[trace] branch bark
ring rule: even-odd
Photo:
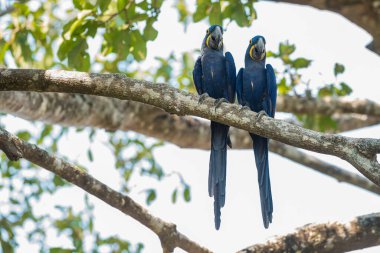
[[[102,128],[109,130],[124,130],[143,131],[144,134],[167,140],[172,142],[170,136],[174,136],[174,133],[168,129],[168,120],[177,124],[170,124],[175,126],[177,130],[197,126],[196,120],[192,122],[189,117],[185,120],[171,116],[162,110],[152,106],[132,101],[124,101],[112,98],[106,98],[88,95],[70,94],[25,92],[13,91],[0,92],[0,111],[4,112],[29,120],[40,120],[48,123],[59,124],[66,126],[86,127],[86,126]],[[332,117],[337,123],[337,127],[336,131],[341,132],[378,124],[380,123],[380,118],[365,115],[355,114],[339,114],[335,113]],[[181,139],[186,138],[188,143],[195,140],[185,133],[180,135]],[[164,124],[161,131],[157,131],[157,124],[152,124],[157,120],[162,119],[157,123]],[[278,107],[280,112],[286,106],[281,102]],[[151,131],[147,131],[149,125],[156,125]],[[288,111],[295,106],[287,106]],[[186,144],[177,144],[177,145],[186,147]],[[138,117],[141,113],[144,117]],[[156,135],[161,133],[161,137]],[[209,148],[207,143],[205,148]],[[292,104],[297,104],[291,101]],[[304,109],[297,109],[304,111]]]
[[[368,32],[373,36],[373,42],[366,46],[373,51],[380,55],[380,2],[377,0],[336,0],[332,1],[328,0],[275,0],[278,2],[284,2],[312,6],[324,10],[329,10],[338,13],[360,26]]]
[[[26,142],[11,134],[5,130],[0,128],[0,148],[7,156],[11,160],[16,160],[23,158],[52,172],[100,199],[111,206],[132,217],[151,230],[158,236],[165,252],[172,252],[174,248],[178,247],[188,252],[205,253],[211,253],[211,251],[203,247],[192,241],[184,235],[177,231],[175,224],[169,223],[164,221],[159,218],[152,215],[143,207],[129,197],[114,190],[99,181],[76,166],[65,161],[32,144]]]
[[[288,112],[303,114],[312,114],[317,113],[325,115],[332,115],[338,113],[351,113],[362,114],[377,117],[380,121],[380,104],[379,104],[367,99],[360,99],[338,98],[329,97],[314,99],[316,98],[308,98],[289,96],[279,96],[277,100],[281,111]]]
[[[374,246],[380,245],[380,212],[368,215],[360,216],[347,223],[334,222],[323,224],[313,224],[302,227],[295,232],[287,235],[275,238],[275,239],[264,244],[259,244],[248,247],[236,253],[272,253],[295,252],[308,252],[331,253],[337,253],[351,251]]]
[[[0,93],[0,106],[1,110],[31,121],[40,120],[49,123],[67,126],[101,128],[113,131],[119,130],[126,131],[131,130],[149,136],[167,141],[184,148],[210,149],[210,131],[209,122],[192,117],[171,115],[156,107],[132,101],[124,101],[116,99],[87,95],[52,93],[20,92],[8,91]],[[362,188],[380,195],[380,188],[365,178],[306,154],[293,147],[271,140],[270,145],[270,151],[334,178],[341,182],[345,182]],[[246,132],[232,127],[230,133],[235,149],[252,149],[251,139]]]
[[[198,96],[184,92],[165,84],[157,84],[146,81],[132,79],[120,74],[92,74],[77,72],[56,70],[0,69],[0,90],[36,91],[45,92],[56,92],[88,94],[137,101],[159,107],[170,113],[181,115],[188,114],[205,118],[232,126],[297,147],[321,153],[337,156],[349,162],[371,181],[380,186],[380,166],[375,155],[380,152],[380,139],[362,138],[352,138],[329,134],[323,134],[265,116],[258,120],[255,112],[240,109],[239,105],[223,103],[218,109],[214,105],[215,100],[211,98],[206,99],[202,104],[198,103]]]

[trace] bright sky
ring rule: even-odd
[[[273,154],[270,155],[271,180],[274,203],[274,217],[269,229],[265,230],[262,224],[256,170],[252,151],[228,151],[227,194],[226,205],[222,210],[222,222],[220,231],[214,230],[213,213],[213,199],[208,197],[207,186],[209,151],[182,149],[170,144],[156,151],[155,156],[166,172],[180,171],[192,187],[192,201],[186,204],[181,200],[173,206],[170,202],[170,194],[177,179],[173,177],[160,184],[159,199],[148,208],[153,214],[165,220],[177,224],[178,230],[194,240],[216,252],[234,252],[244,247],[270,239],[277,235],[282,235],[308,223],[342,220],[348,220],[358,215],[379,212],[380,197],[363,190],[335,180]],[[250,38],[257,34],[265,35],[268,49],[276,52],[278,43],[287,40],[297,45],[296,54],[313,60],[312,69],[307,73],[310,78],[319,82],[333,80],[332,70],[335,62],[343,63],[347,70],[341,78],[354,89],[353,97],[368,98],[380,102],[380,92],[373,92],[380,79],[380,57],[364,48],[371,37],[363,30],[337,14],[306,7],[300,7],[293,5],[262,2],[255,5],[259,18],[250,28],[242,29],[231,23],[223,38],[227,48],[233,54],[238,68],[242,67],[245,50]],[[152,63],[155,56],[166,57],[171,52],[179,53],[199,48],[208,25],[204,22],[190,25],[185,33],[172,6],[174,1],[166,1],[156,27],[160,31],[156,41],[149,43],[147,60],[143,65],[148,68]],[[160,242],[154,234],[137,222],[94,198],[90,198],[95,201],[96,229],[107,235],[112,235],[116,233],[132,242],[142,242],[146,245],[144,252],[161,252]],[[116,189],[121,179],[113,167],[113,156],[103,144],[106,139],[104,134],[100,134],[93,147],[95,163],[87,163],[86,152],[78,143],[88,143],[84,135],[72,133],[69,138],[65,138],[60,148],[60,153],[73,159],[77,159],[90,169],[90,173],[103,182]],[[77,193],[77,188],[63,190],[52,197],[46,197],[38,208],[43,211],[59,203],[80,207],[83,197]],[[145,196],[138,191],[158,184],[148,179],[136,180],[135,191],[130,195],[144,205]],[[350,136],[380,138],[380,125],[344,134]],[[335,157],[319,155],[323,159],[352,171],[356,171],[351,165]],[[20,123],[25,122],[8,116],[7,122],[9,131],[15,132]],[[65,245],[65,241],[51,233],[48,240],[53,246]],[[22,244],[18,252],[38,252],[33,248]],[[363,252],[379,252],[380,247],[360,251]],[[59,213],[52,211],[52,216]]]

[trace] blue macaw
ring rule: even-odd
[[[233,57],[228,51],[224,55],[223,34],[223,30],[221,26],[217,25],[212,25],[207,31],[202,43],[201,51],[201,55],[196,61],[193,72],[193,77],[196,89],[200,97],[200,102],[208,96],[217,99],[214,106],[218,107],[223,102],[228,102],[233,103],[235,99],[236,69]],[[226,161],[227,145],[231,147],[231,142],[228,135],[229,126],[211,121],[211,150],[209,166],[208,191],[210,197],[214,196],[214,204],[215,226],[216,230],[220,228],[221,207],[223,207],[225,203],[226,173]]]
[[[266,42],[264,36],[255,36],[250,41],[245,56],[245,68],[240,68],[237,78],[236,89],[238,101],[243,107],[258,112],[258,120],[264,114],[270,117],[274,117],[276,106],[277,90],[276,79],[274,71],[270,64],[265,65],[266,56],[265,45]],[[269,172],[268,153],[268,139],[252,133],[250,133],[252,139],[254,143],[253,147],[258,174],[258,178],[262,215],[264,226],[266,229],[272,221],[273,206]]]

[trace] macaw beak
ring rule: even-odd
[[[214,49],[215,50],[221,49],[223,45],[223,35],[221,30],[220,27],[216,27],[213,32],[211,32],[208,36],[206,41],[206,45],[210,48]]]

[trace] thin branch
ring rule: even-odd
[[[175,115],[171,115],[156,107],[132,101],[124,101],[116,99],[87,95],[52,93],[20,92],[7,91],[9,92],[0,92],[0,110],[32,121],[41,120],[45,122],[67,126],[101,128],[113,131],[119,130],[126,131],[131,130],[149,136],[165,140],[183,148],[210,149],[210,129],[207,121],[187,116],[180,117]],[[335,166],[298,150],[292,147],[272,140],[270,144],[270,151],[334,178],[341,182],[345,182],[357,186],[380,195],[380,188],[364,177]],[[246,132],[232,127],[230,133],[234,148],[243,149],[252,149],[251,139]]]
[[[41,149],[35,145],[26,142],[11,134],[5,130],[0,128],[0,149],[4,151],[10,160],[15,160],[23,158],[50,171],[81,188],[87,192],[99,198],[111,206],[132,217],[151,230],[158,236],[164,249],[168,252],[172,252],[177,247],[190,252],[210,253],[211,251],[199,245],[195,242],[190,240],[184,235],[177,231],[175,224],[169,223],[164,221],[159,218],[152,215],[143,207],[129,197],[114,190],[99,181],[76,166],[69,163]]]
[[[1,17],[10,13],[14,11],[15,9],[15,7],[14,6],[10,6],[5,9],[1,11],[0,12],[0,17]]]
[[[159,107],[170,113],[181,115],[187,114],[201,117],[238,128],[297,147],[321,153],[333,155],[348,161],[365,176],[380,187],[380,166],[375,155],[380,152],[380,139],[364,138],[353,138],[330,134],[323,134],[294,125],[281,120],[274,119],[265,116],[258,120],[257,113],[247,110],[241,110],[240,105],[224,103],[219,108],[215,108],[215,99],[208,98],[200,105],[198,101],[199,96],[187,93],[165,84],[156,84],[151,82],[129,78],[121,74],[91,74],[80,72],[57,70],[6,69],[0,69],[0,90],[38,91],[43,92],[56,92],[88,94],[137,101]]]
[[[380,212],[368,215],[360,216],[347,223],[333,222],[322,224],[317,224],[307,225],[296,230],[296,232],[279,237],[276,238],[263,244],[259,244],[248,247],[236,253],[272,253],[295,252],[307,252],[330,253],[338,253],[351,251],[370,247],[380,245]]]

